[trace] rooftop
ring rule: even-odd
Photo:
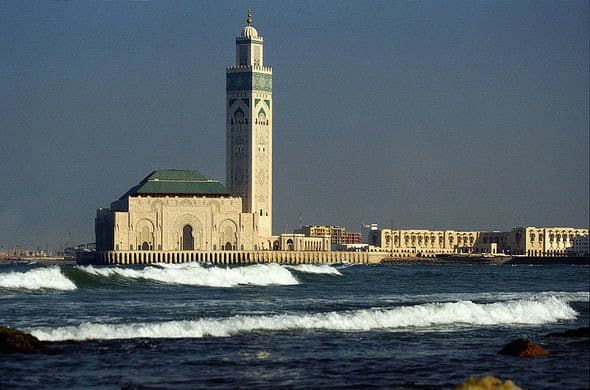
[[[200,172],[193,170],[178,170],[170,169],[168,170],[157,170],[152,172],[137,185],[133,187],[122,196],[121,199],[130,196],[153,195],[190,195],[197,196],[201,195],[216,196],[226,196],[230,194],[226,187],[218,181],[206,178]]]

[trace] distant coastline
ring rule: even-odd
[[[75,259],[69,258],[65,258],[62,256],[8,256],[0,258],[0,264],[5,263],[30,263],[32,262],[49,265],[71,265],[76,263]]]

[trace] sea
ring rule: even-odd
[[[342,388],[449,389],[473,376],[492,375],[527,389],[589,389],[590,349],[588,339],[567,339],[550,333],[589,326],[589,267],[585,265],[362,265],[345,264],[301,265],[262,264],[243,266],[223,266],[197,263],[144,265],[135,267],[58,265],[1,262],[0,267],[0,324],[28,332],[42,340],[53,342],[48,352],[0,355],[0,388],[87,388],[168,389],[219,388]],[[524,337],[542,345],[550,354],[539,358],[518,358],[497,353],[506,343]]]

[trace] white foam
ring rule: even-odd
[[[327,264],[314,265],[310,264],[302,264],[298,265],[290,265],[284,266],[293,270],[304,273],[323,274],[336,275],[341,276],[342,274],[335,268]]]
[[[50,289],[68,291],[74,290],[77,288],[75,284],[61,273],[61,269],[58,267],[45,267],[43,268],[37,268],[24,272],[18,272],[0,273],[0,287],[3,288],[24,289],[31,290]]]
[[[38,328],[29,330],[32,334],[42,340],[58,341],[63,340],[150,338],[198,338],[208,336],[225,337],[244,332],[268,330],[273,331],[302,330],[309,329],[334,331],[405,330],[416,330],[442,326],[446,329],[464,326],[482,326],[543,324],[563,320],[574,319],[577,314],[564,300],[554,297],[550,297],[540,300],[520,300],[482,304],[465,301],[445,303],[430,303],[418,305],[336,312],[245,316],[234,316],[226,318],[208,318],[193,320],[150,323],[116,324],[84,323],[77,326],[69,326],[57,328]]]
[[[436,301],[440,302],[461,301],[482,301],[487,302],[517,300],[522,299],[537,300],[552,297],[556,297],[563,300],[568,303],[576,301],[581,302],[590,302],[590,292],[584,292],[546,291],[544,292],[490,292],[458,293],[415,294],[398,294],[362,297],[375,301],[379,301],[388,303],[421,302],[429,302]]]
[[[255,285],[259,286],[274,285],[298,285],[297,279],[286,269],[277,264],[260,264],[249,266],[231,268],[205,267],[197,263],[185,263],[183,264],[160,264],[139,269],[114,267],[102,268],[90,266],[83,266],[77,267],[88,273],[107,277],[116,276],[133,279],[146,279],[171,284],[193,285],[219,287],[232,287],[240,285]]]

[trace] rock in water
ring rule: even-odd
[[[513,356],[522,357],[530,357],[528,358],[543,356],[548,355],[548,352],[544,348],[537,344],[529,340],[525,339],[517,339],[512,341],[505,345],[499,353]]]
[[[514,384],[511,380],[507,380],[503,382],[502,380],[493,376],[484,376],[482,377],[471,377],[466,381],[456,386],[454,390],[523,390]]]
[[[35,337],[24,332],[4,326],[0,326],[0,353],[31,353],[40,351],[43,343]]]

